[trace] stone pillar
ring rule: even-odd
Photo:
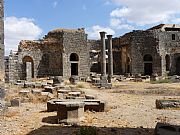
[[[104,77],[106,76],[106,52],[105,49],[106,51],[105,38],[105,32],[100,32],[101,40],[101,76]]]
[[[4,88],[4,77],[5,73],[4,66],[4,19],[3,21],[4,15],[4,1],[2,0],[0,0],[0,99],[3,99],[5,95]]]
[[[111,79],[113,75],[113,60],[112,47],[112,35],[107,35],[108,41],[108,83],[111,83]]]
[[[5,79],[4,77],[5,73],[4,66],[4,19],[3,21],[4,15],[4,0],[0,0],[0,115],[6,112],[7,108],[7,106],[5,102],[3,101],[5,96],[5,90],[4,85],[5,87],[4,80],[5,82],[4,78]]]
[[[27,81],[32,79],[32,63],[30,62],[26,62],[26,79]]]

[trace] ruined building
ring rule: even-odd
[[[18,52],[11,53],[9,59],[9,81],[12,82],[16,80],[21,80],[34,78],[38,77],[59,76],[63,76],[64,78],[68,78],[73,75],[79,76],[81,78],[89,76],[90,72],[89,67],[89,48],[87,45],[87,36],[83,28],[75,30],[71,29],[57,29],[49,32],[42,40],[34,41],[21,41],[18,47]]]
[[[138,30],[128,33],[118,38],[114,38],[113,43],[114,54],[115,72],[120,73],[118,74],[131,73],[132,75],[139,74],[147,75],[151,75],[154,73],[164,76],[165,75],[180,75],[180,25],[170,24],[161,24],[157,26],[156,26],[144,31]]]
[[[67,79],[73,75],[77,76],[81,79],[89,76],[91,72],[95,72],[100,73],[102,67],[100,55],[101,53],[101,47],[100,40],[88,40],[85,32],[83,28],[79,29],[57,29],[49,32],[42,40],[32,41],[27,41],[25,40],[20,42],[17,52],[11,52],[8,62],[9,62],[9,70],[8,70],[9,81],[12,82],[19,80],[27,80],[31,78],[41,77],[56,76],[62,76]],[[161,24],[146,30],[136,30],[126,34],[120,37],[114,38],[112,43],[113,57],[113,70],[114,74],[124,74],[129,73],[133,75],[138,74],[147,75],[151,75],[155,73],[162,76],[167,75],[171,75],[180,74],[180,25],[166,24]],[[108,58],[107,45],[104,53],[104,59],[106,56],[106,63]],[[106,38],[105,42],[109,41]],[[108,66],[105,68],[108,69]]]

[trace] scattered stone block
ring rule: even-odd
[[[61,76],[54,76],[53,79],[53,84],[61,84],[63,81],[63,77]]]
[[[40,82],[36,82],[35,84],[35,88],[42,88],[42,83]]]
[[[21,90],[19,93],[20,96],[25,96],[26,97],[32,92],[29,90]]]
[[[42,90],[40,89],[33,89],[32,92],[33,94],[39,96],[37,95],[41,95]]]
[[[157,123],[156,127],[155,128],[155,135],[180,135],[180,125],[173,125],[165,123]]]
[[[49,99],[49,100],[54,98],[53,94],[48,92],[41,92],[41,96],[45,96],[43,97],[48,99]]]
[[[76,123],[82,120],[83,120],[84,116],[84,104],[83,102],[79,102],[69,101],[67,102],[59,102],[55,103],[57,104],[57,111],[58,123]]]
[[[98,100],[84,100],[85,105],[84,110],[87,111],[85,110],[100,112],[104,112],[105,108],[105,104],[106,106],[105,102]]]
[[[25,82],[24,84],[24,88],[35,88],[35,82]]]
[[[156,108],[158,109],[162,109],[173,108],[176,109],[174,108],[179,109],[180,109],[180,99],[159,99],[161,100],[156,100]]]
[[[70,90],[67,90],[63,89],[61,90],[57,90],[58,98],[61,99],[65,99],[68,94],[69,91],[70,93]]]
[[[68,94],[69,96],[78,97],[81,95],[81,92],[68,92]]]
[[[56,93],[54,92],[56,92],[56,88],[54,87],[47,86],[43,89],[45,89],[44,92]]]
[[[8,107],[5,101],[0,100],[0,115],[4,115],[8,110]]]
[[[85,98],[88,99],[95,99],[95,96],[93,95],[85,95]]]
[[[11,107],[19,107],[21,104],[20,98],[15,98],[11,100],[10,99]]]

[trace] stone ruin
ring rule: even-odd
[[[4,80],[5,71],[4,70],[4,19],[3,21],[4,17],[4,1],[2,0],[0,0],[0,116],[7,108],[5,102],[4,103],[3,99],[5,96]]]
[[[61,76],[66,79],[70,78],[74,81],[80,80],[89,81],[90,74],[101,74],[100,78],[95,80],[90,80],[90,81],[98,83],[102,85],[110,82],[114,75],[127,75],[131,78],[139,74],[144,78],[147,76],[152,76],[156,74],[157,76],[178,75],[180,74],[180,46],[179,48],[180,40],[179,41],[180,33],[180,25],[170,24],[161,24],[146,30],[137,30],[127,33],[122,36],[113,38],[110,34],[106,40],[105,37],[105,33],[101,33],[101,40],[89,40],[88,36],[83,28],[75,29],[62,29],[62,28],[50,31],[43,39],[35,41],[24,40],[20,42],[17,52],[13,52],[5,59],[6,69],[6,82],[15,83],[19,80],[30,80],[34,78],[57,76]],[[136,81],[140,81],[141,79],[137,77]],[[105,76],[108,72],[109,76]]]

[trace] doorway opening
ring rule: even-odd
[[[146,54],[143,59],[144,61],[144,74],[147,75],[152,75],[153,71],[152,67],[153,59],[151,55],[150,54]]]

